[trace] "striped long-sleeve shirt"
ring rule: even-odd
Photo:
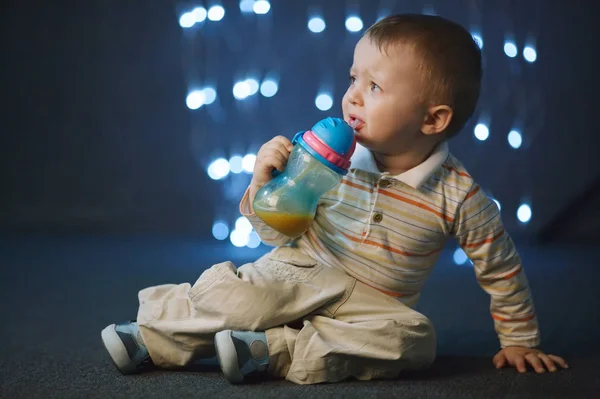
[[[294,240],[272,229],[251,212],[247,192],[240,204],[241,213],[248,218],[264,243],[274,246],[292,244],[324,263],[343,270],[360,281],[393,297],[414,308],[425,283],[449,238],[454,237],[473,263],[479,285],[491,296],[490,312],[502,347],[515,345],[530,347],[539,345],[539,330],[528,282],[514,243],[503,227],[498,206],[480,188],[458,160],[450,154],[446,143],[442,143],[425,162],[399,175],[378,172],[372,153],[358,144],[352,159],[351,169],[339,184],[321,198],[315,219],[308,231]]]

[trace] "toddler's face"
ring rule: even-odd
[[[420,129],[426,115],[426,108],[420,99],[423,88],[418,58],[413,53],[410,48],[404,45],[390,45],[385,52],[381,52],[375,44],[367,37],[363,37],[358,43],[355,49],[353,64],[350,71],[350,84],[342,102],[344,119],[349,123],[356,122],[357,141],[372,151],[390,155],[404,152],[408,150],[420,134]]]

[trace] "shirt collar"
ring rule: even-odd
[[[444,141],[437,146],[433,152],[425,161],[411,169],[400,174],[391,177],[400,181],[416,189],[426,182],[429,178],[446,160],[449,154],[448,144]],[[355,151],[351,159],[351,169],[360,169],[371,173],[382,174],[378,169],[374,158],[372,152],[357,142]],[[384,175],[389,174],[385,171]]]

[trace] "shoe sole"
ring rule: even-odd
[[[226,379],[233,384],[238,384],[244,382],[244,377],[239,370],[237,352],[232,337],[232,330],[226,330],[220,332],[215,335],[215,348],[221,369]]]
[[[123,374],[130,374],[136,369],[132,365],[131,360],[127,354],[127,350],[118,335],[115,329],[116,325],[112,324],[102,330],[101,337],[104,345],[117,369]]]

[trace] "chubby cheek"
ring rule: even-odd
[[[342,97],[342,108],[344,119],[347,120],[348,118],[348,106],[347,95],[344,95],[343,99]]]

